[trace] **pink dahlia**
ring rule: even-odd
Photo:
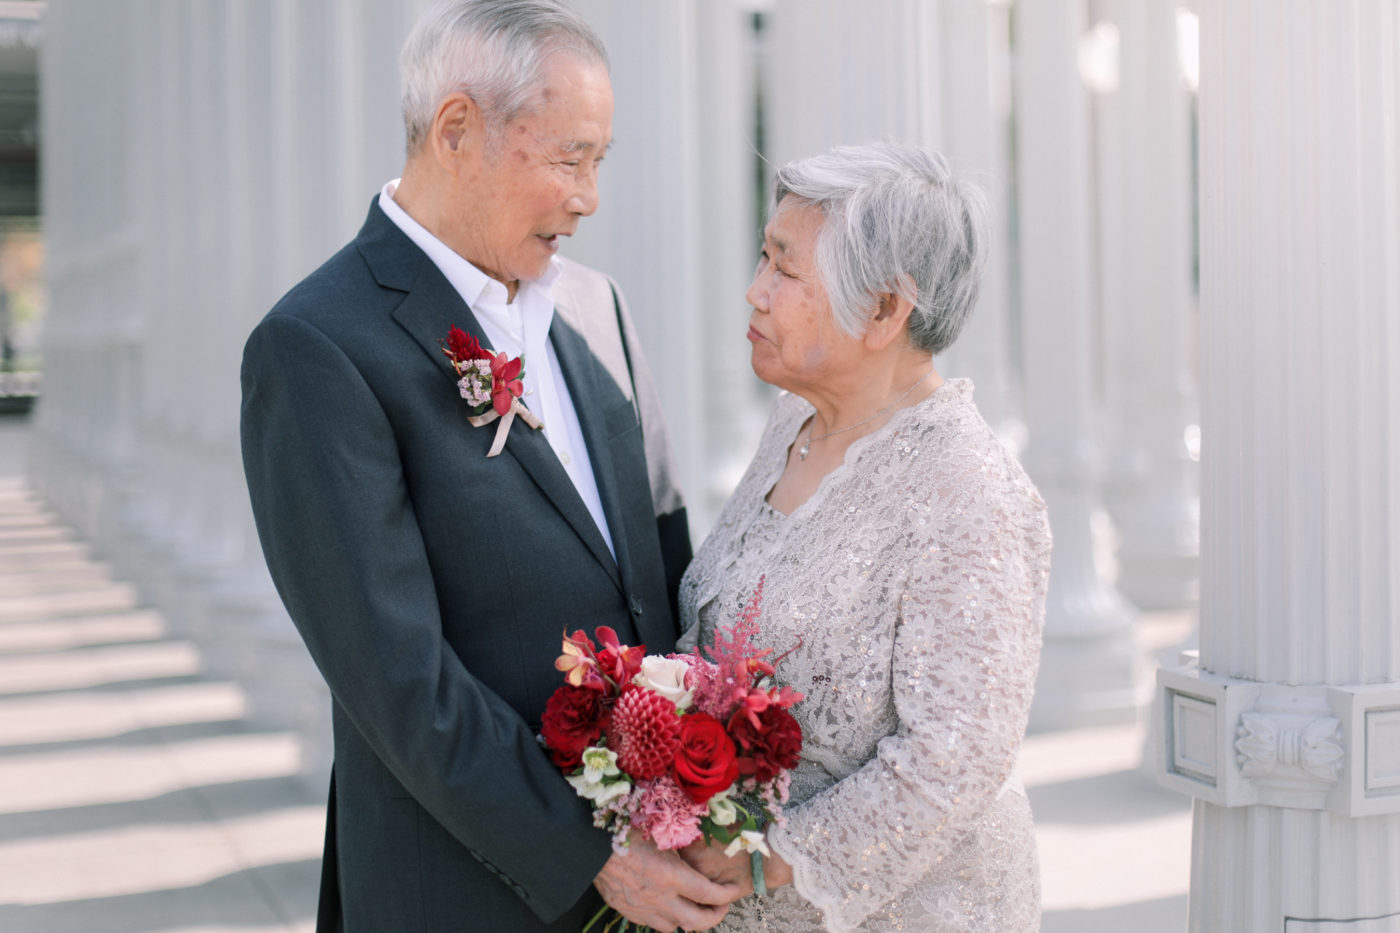
[[[673,702],[647,689],[629,684],[617,701],[608,730],[608,745],[618,756],[618,767],[636,780],[648,780],[669,771],[680,743],[680,720]]]
[[[663,775],[655,780],[639,786],[633,796],[633,824],[661,850],[681,849],[701,836],[700,821],[708,812],[708,804],[696,804],[671,775]]]

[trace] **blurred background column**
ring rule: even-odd
[[[1020,234],[1020,273],[1028,444],[1023,461],[1047,502],[1055,541],[1046,613],[1044,645],[1031,720],[1033,730],[1131,721],[1145,700],[1146,676],[1133,638],[1136,613],[1107,579],[1102,568],[1104,519],[1098,498],[1100,414],[1094,398],[1093,202],[1088,98],[1079,67],[1080,42],[1087,26],[1084,0],[1038,0],[1015,6],[1015,81]]]
[[[988,195],[993,243],[978,306],[960,340],[936,362],[942,376],[973,378],[978,408],[1009,446],[1019,451],[1025,439],[1013,359],[1017,336],[1013,324],[1012,254],[1013,172],[1011,161],[1010,26],[1008,4],[985,0],[893,0],[876,4],[854,4],[837,0],[778,0],[765,18],[764,63],[768,79],[763,97],[769,174],[789,160],[820,154],[834,146],[858,144],[889,138],[927,145],[945,153],[954,169],[967,175]]]
[[[96,547],[111,549],[122,537],[120,512],[137,488],[139,443],[138,415],[142,388],[143,322],[146,313],[138,286],[147,254],[137,216],[128,126],[137,116],[143,91],[133,79],[149,50],[140,48],[128,16],[108,3],[68,3],[46,10],[41,71],[42,194],[46,284],[50,306],[64,311],[47,315],[40,345],[49,384],[36,411],[30,478],[42,497]],[[102,159],[92,157],[101,139]],[[80,198],[66,195],[80,189]]]
[[[1187,445],[1199,430],[1195,366],[1196,325],[1193,256],[1191,99],[1182,68],[1178,0],[1098,0],[1095,35],[1106,52],[1095,101],[1098,182],[1101,309],[1104,361],[1103,397],[1109,402],[1104,492],[1117,535],[1118,589],[1143,610],[1179,609],[1196,603],[1199,568],[1198,451]]]
[[[642,5],[618,0],[579,0],[570,4],[594,27],[610,52],[615,107],[613,144],[599,177],[600,207],[562,250],[570,258],[606,272],[618,280],[634,318],[667,415],[667,424],[688,502],[701,525],[707,528],[706,465],[705,382],[695,361],[711,353],[738,352],[743,345],[744,328],[728,334],[707,326],[707,317],[720,313],[719,300],[733,301],[743,292],[736,282],[709,280],[700,266],[702,213],[701,179],[706,161],[733,159],[736,137],[724,126],[702,127],[699,120],[703,94],[733,89],[702,79],[698,27],[705,4],[697,0]],[[726,1],[714,6],[733,9]]]
[[[943,91],[941,133],[928,141],[947,154],[955,167],[966,172],[989,198],[992,242],[977,307],[958,340],[938,361],[939,372],[947,377],[968,376],[974,380],[976,405],[1007,446],[1018,452],[1026,445],[1020,373],[1011,363],[1020,357],[1019,331],[1013,321],[1015,248],[1012,232],[1014,166],[1012,160],[1011,18],[1009,0],[941,0],[940,8],[941,62],[939,86]]]
[[[239,679],[247,690],[255,720],[301,733],[307,753],[305,772],[319,783],[329,762],[326,689],[273,590],[252,524],[238,450],[239,368],[245,335],[283,293],[356,233],[371,199],[402,165],[397,56],[400,43],[424,3],[245,0],[195,5],[144,0],[120,6],[97,0],[70,0],[47,7],[41,106],[45,131],[44,218],[50,303],[42,344],[49,385],[36,411],[30,481],[42,497],[197,645],[215,674]]]
[[[1201,9],[1202,503],[1202,582],[1199,667],[1159,672],[1163,782],[1196,796],[1190,905],[1192,931],[1400,931],[1400,435],[1400,11],[1395,3],[1370,0],[1280,4],[1271,0],[1206,0]]]

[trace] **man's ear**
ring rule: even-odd
[[[455,92],[444,97],[439,104],[430,128],[429,142],[439,161],[446,164],[465,154],[474,139],[479,139],[484,131],[484,120],[480,109],[472,98],[464,92]]]
[[[893,341],[902,338],[906,331],[908,321],[914,306],[912,302],[896,293],[883,293],[878,296],[878,303],[866,329],[863,340],[869,348],[878,350],[883,349]]]

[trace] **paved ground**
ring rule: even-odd
[[[299,750],[295,735],[259,730],[246,719],[246,699],[236,684],[206,676],[196,647],[171,635],[162,616],[140,606],[132,590],[89,557],[86,548],[39,507],[20,479],[27,437],[22,422],[0,417],[0,931],[7,933],[283,933],[312,930],[323,814],[323,798],[296,778]],[[1177,933],[1185,929],[1190,837],[1190,803],[1153,785],[1138,769],[1143,739],[1140,729],[1130,726],[1034,735],[1025,744],[1021,768],[1036,813],[1045,889],[1044,933]],[[1185,635],[1189,619],[1155,616],[1142,629],[1147,648],[1165,648]]]

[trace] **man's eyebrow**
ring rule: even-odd
[[[597,148],[596,143],[590,141],[576,140],[572,140],[564,143],[560,146],[561,151],[570,154],[582,153]],[[601,155],[605,155],[612,147],[613,143],[609,142],[601,151]]]

